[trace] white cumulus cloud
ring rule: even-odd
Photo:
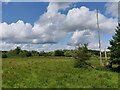
[[[9,43],[27,43],[31,42],[30,39],[34,36],[33,33],[32,27],[31,24],[27,23],[24,23],[24,22],[20,20],[15,23],[8,24],[6,23],[0,23],[0,28],[2,28],[2,30],[0,30],[0,33],[2,33],[2,40]]]
[[[118,16],[118,2],[109,2],[105,5],[106,9],[106,13],[111,15],[117,18]]]
[[[93,42],[92,41],[95,37],[95,32],[91,32],[90,30],[86,30],[80,31],[76,30],[73,34],[73,37],[72,35],[71,40],[69,44],[72,45],[77,45],[87,43]]]
[[[62,39],[64,39],[69,32],[72,32],[73,34],[70,39],[70,41],[65,41],[72,45],[75,45],[79,43],[90,43],[93,38],[94,40],[95,36],[95,32],[97,32],[96,19],[96,10],[91,11],[88,7],[83,6],[79,8],[73,8],[69,10],[67,14],[60,14],[62,13],[58,11],[61,9],[65,9],[64,10],[69,7],[72,3],[61,3],[55,2],[57,3],[52,2],[48,4],[47,11],[42,15],[40,17],[34,24],[33,26],[29,23],[24,23],[24,21],[20,20],[15,23],[8,24],[4,22],[5,23],[0,23],[0,33],[2,33],[2,38],[3,42],[8,43],[23,43],[27,44],[31,43],[38,44],[48,44],[57,43]],[[99,13],[100,32],[102,33],[106,33],[113,34],[114,32],[114,28],[116,27],[117,23],[117,19],[113,18],[109,18],[105,16],[101,13]],[[44,45],[43,48],[45,48]],[[96,43],[96,40],[95,41]]]

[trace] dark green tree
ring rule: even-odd
[[[6,53],[2,53],[2,58],[7,58],[7,54]]]
[[[118,25],[116,29],[115,30],[115,34],[112,39],[111,41],[110,39],[110,45],[112,45],[108,48],[110,51],[110,61],[111,59],[110,63],[110,67],[112,67],[113,62],[115,64],[120,64],[120,23],[118,23]]]
[[[60,50],[56,50],[55,52],[54,50],[54,56],[64,56],[64,51]]]
[[[91,56],[89,52],[88,51],[88,47],[87,49],[88,44],[85,44],[81,46],[77,46],[79,47],[73,52],[73,56],[75,59],[75,67],[86,67],[90,66],[90,67],[94,68],[91,64],[86,62],[86,61],[90,59]]]
[[[21,48],[20,47],[16,47],[16,49],[14,51],[17,53],[15,54],[19,54],[21,50]]]
[[[42,51],[39,53],[39,56],[46,56],[46,52]]]
[[[67,57],[72,57],[72,51],[70,50],[68,50],[64,52],[64,55]]]
[[[32,55],[33,54],[29,51],[27,51],[26,54],[27,57],[31,57]]]
[[[31,51],[32,56],[39,56],[39,52],[34,50]]]

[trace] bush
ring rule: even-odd
[[[19,54],[19,56],[24,57],[28,57],[32,56],[32,53],[28,51],[24,50],[23,52],[22,50]]]
[[[20,52],[22,51],[20,47],[18,47],[14,50],[11,50],[7,52],[7,56],[10,57],[18,57]]]
[[[72,57],[71,52],[72,51],[65,51],[64,55],[67,57]]]
[[[16,54],[19,54],[21,50],[21,48],[20,47],[16,47],[16,49],[14,50]]]
[[[11,50],[7,52],[8,57],[13,57],[17,55],[15,51],[16,50]]]
[[[6,53],[3,53],[2,56],[2,58],[7,58],[7,57]]]
[[[32,56],[31,52],[27,51],[26,54],[27,58],[28,57]]]
[[[26,57],[26,52],[24,51],[22,51],[18,54],[22,57]]]
[[[31,51],[32,56],[39,56],[39,52],[32,50],[34,51]]]
[[[46,53],[43,51],[42,50],[39,54],[39,56],[46,56]]]
[[[56,50],[55,52],[54,50],[54,56],[64,56],[64,51],[60,50]]]
[[[47,51],[46,56],[54,56],[54,53],[52,52],[48,52]]]
[[[85,61],[88,60],[89,60],[91,56],[88,52],[87,44],[84,44],[84,45],[80,47],[80,45],[77,49],[76,51],[75,49],[73,56],[75,59],[75,65],[73,66],[78,67],[83,67],[92,66]]]

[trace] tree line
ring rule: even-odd
[[[34,50],[31,51],[23,50],[19,47],[16,47],[16,49],[8,51],[1,51],[2,55],[2,58],[16,57],[26,57],[39,56],[61,56],[72,57],[73,55],[74,52],[75,54],[75,50],[57,50],[48,52],[42,51],[39,52]],[[89,52],[93,55],[99,56],[99,51],[95,50],[88,50],[88,52]]]

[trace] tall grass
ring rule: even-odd
[[[2,87],[5,88],[117,88],[118,86],[118,73],[116,72],[112,72],[108,70],[106,71],[99,70],[88,68],[90,69],[80,68],[74,68],[74,59],[69,57],[30,57],[26,58],[7,58],[3,59],[3,82]],[[90,62],[97,66],[99,62],[100,61],[95,58],[92,58]]]

